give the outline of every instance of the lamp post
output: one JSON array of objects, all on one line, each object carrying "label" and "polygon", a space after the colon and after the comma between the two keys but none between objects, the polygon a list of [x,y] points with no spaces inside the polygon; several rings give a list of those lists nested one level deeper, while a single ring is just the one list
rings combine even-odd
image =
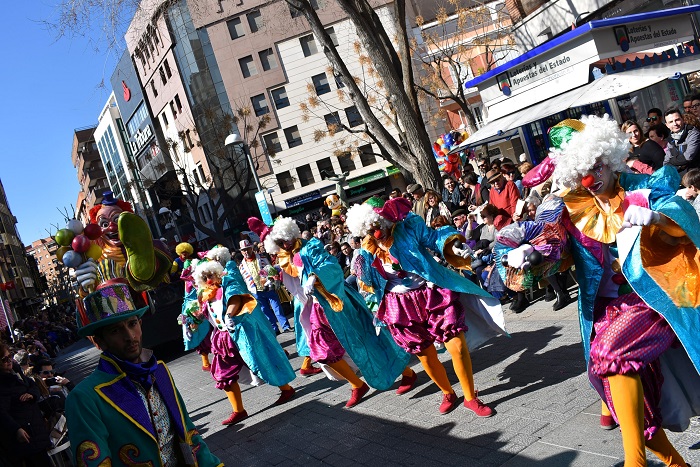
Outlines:
[{"label": "lamp post", "polygon": [[176,221],[177,213],[172,212],[169,208],[165,207],[161,207],[158,211],[159,215],[164,215],[168,223],[165,226],[166,230],[170,224],[174,227],[176,234],[176,242],[182,241],[182,237],[178,226]]},{"label": "lamp post", "polygon": [[257,173],[252,157],[249,152],[247,146],[239,134],[231,134],[227,136],[224,143],[226,147],[232,146],[235,150],[240,147],[241,151],[246,158],[248,164],[253,176],[256,186],[258,192],[263,191],[260,180]]},{"label": "lamp post", "polygon": [[277,211],[276,206],[274,202],[273,196],[274,188],[271,188],[267,189],[267,192],[270,196],[271,203],[273,208],[273,215],[276,219],[277,215]]}]

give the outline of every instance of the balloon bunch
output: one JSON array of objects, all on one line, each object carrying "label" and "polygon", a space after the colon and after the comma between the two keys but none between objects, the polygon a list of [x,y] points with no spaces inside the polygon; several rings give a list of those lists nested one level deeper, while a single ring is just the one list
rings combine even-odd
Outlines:
[{"label": "balloon bunch", "polygon": [[434,155],[437,161],[439,169],[442,172],[457,178],[461,177],[461,169],[463,161],[458,153],[450,154],[448,153],[457,147],[470,136],[466,131],[453,130],[442,135],[434,142],[433,147]]},{"label": "balloon bunch", "polygon": [[90,259],[97,261],[102,257],[102,248],[94,241],[102,235],[102,229],[96,224],[89,224],[85,226],[78,219],[69,219],[65,228],[58,230],[54,236],[55,241],[60,247],[56,252],[57,259],[67,267],[75,269],[86,262]]}]

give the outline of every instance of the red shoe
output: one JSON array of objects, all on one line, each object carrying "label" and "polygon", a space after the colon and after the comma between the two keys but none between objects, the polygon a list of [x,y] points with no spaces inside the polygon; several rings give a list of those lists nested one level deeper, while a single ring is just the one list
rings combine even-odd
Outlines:
[{"label": "red shoe", "polygon": [[244,410],[241,412],[233,412],[230,417],[223,421],[221,425],[231,425],[239,422],[247,418],[248,416],[247,412]]},{"label": "red shoe", "polygon": [[306,377],[318,374],[324,371],[320,368],[311,366],[313,367],[311,367],[307,369],[301,368],[300,371],[300,375]]},{"label": "red shoe", "polygon": [[351,408],[361,402],[362,398],[366,395],[370,388],[365,382],[362,387],[352,389],[351,397],[348,401],[345,406],[347,408]]},{"label": "red shoe", "polygon": [[414,387],[417,380],[417,375],[414,371],[412,376],[403,376],[399,386],[395,394],[401,395],[406,393],[410,391]]},{"label": "red shoe", "polygon": [[441,404],[439,410],[441,414],[446,414],[452,411],[457,405],[457,396],[454,392],[449,394],[443,394],[443,399]]},{"label": "red shoe", "polygon": [[210,372],[211,370],[211,366],[208,366],[202,365],[202,371],[206,372]]},{"label": "red shoe", "polygon": [[464,400],[464,406],[468,409],[474,412],[477,416],[482,417],[489,417],[493,415],[492,409],[482,403],[478,398],[475,398],[470,401]]},{"label": "red shoe", "polygon": [[600,420],[600,425],[602,429],[607,430],[611,430],[617,427],[618,425],[615,421],[613,417],[610,415],[601,415]]},{"label": "red shoe", "polygon": [[281,395],[275,403],[275,405],[279,405],[283,404],[287,402],[293,398],[295,394],[295,391],[293,387],[291,389],[283,390],[281,391]]}]

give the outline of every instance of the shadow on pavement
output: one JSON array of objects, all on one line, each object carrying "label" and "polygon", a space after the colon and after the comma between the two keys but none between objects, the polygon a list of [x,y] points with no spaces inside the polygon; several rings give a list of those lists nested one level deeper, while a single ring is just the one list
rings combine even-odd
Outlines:
[{"label": "shadow on pavement", "polygon": [[[506,447],[506,441],[498,441],[502,431],[496,430],[476,434],[468,432],[469,426],[451,421],[429,429],[406,423],[393,422],[364,414],[356,414],[337,405],[331,406],[315,401],[310,401],[267,419],[262,423],[248,425],[244,422],[207,436],[206,441],[217,453],[224,463],[240,466],[257,465],[318,465],[322,464],[337,465],[425,466],[442,465],[500,465],[516,455],[522,449],[513,449],[513,445]],[[570,464],[577,455],[575,452],[566,452],[528,464],[526,458],[521,465],[549,465],[562,466]]]}]

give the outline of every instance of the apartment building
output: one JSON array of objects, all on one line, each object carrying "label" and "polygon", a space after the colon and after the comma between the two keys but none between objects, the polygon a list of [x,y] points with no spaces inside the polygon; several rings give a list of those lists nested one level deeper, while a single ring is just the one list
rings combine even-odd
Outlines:
[{"label": "apartment building", "polygon": [[76,201],[76,218],[85,223],[89,222],[88,213],[89,209],[96,204],[101,203],[104,192],[110,189],[94,136],[96,126],[90,126],[74,130],[73,143],[71,153],[71,160],[77,172],[77,177],[81,188]]},{"label": "apartment building", "polygon": [[71,286],[70,279],[67,268],[58,262],[56,255],[59,246],[51,236],[45,238],[36,240],[26,247],[27,255],[33,258],[36,263],[38,272],[41,279],[46,284],[42,284],[47,293],[43,303],[47,305],[59,303],[70,299]]}]

